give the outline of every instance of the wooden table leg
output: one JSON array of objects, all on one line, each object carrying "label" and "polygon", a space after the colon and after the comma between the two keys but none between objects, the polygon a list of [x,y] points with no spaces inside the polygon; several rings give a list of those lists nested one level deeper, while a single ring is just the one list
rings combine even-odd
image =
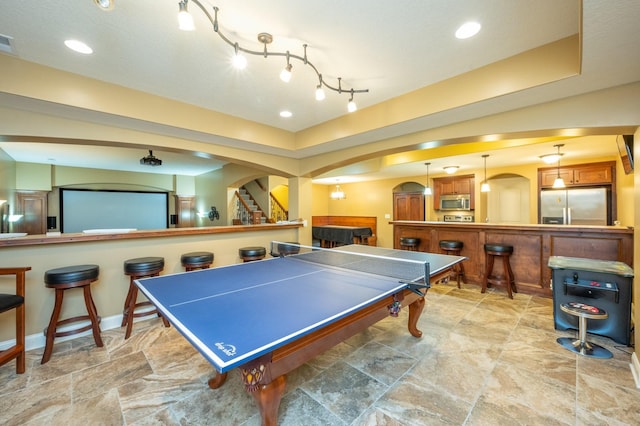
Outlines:
[{"label": "wooden table leg", "polygon": [[417,323],[419,319],[424,308],[425,302],[424,297],[420,297],[414,302],[409,305],[409,309],[408,328],[409,332],[415,337],[421,337],[422,333],[417,327]]},{"label": "wooden table leg", "polygon": [[216,389],[223,385],[226,380],[227,376],[227,373],[220,373],[216,372],[215,376],[208,380],[208,386],[212,389]]},{"label": "wooden table leg", "polygon": [[277,425],[277,421],[279,405],[284,392],[286,381],[285,376],[281,375],[273,380],[268,384],[260,386],[256,391],[251,392],[258,406],[262,419],[262,426],[273,426]]}]

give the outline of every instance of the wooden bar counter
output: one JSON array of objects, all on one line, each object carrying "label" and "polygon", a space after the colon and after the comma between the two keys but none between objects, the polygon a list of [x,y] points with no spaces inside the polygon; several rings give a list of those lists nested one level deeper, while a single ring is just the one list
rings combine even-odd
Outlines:
[{"label": "wooden bar counter", "polygon": [[515,248],[510,260],[515,277],[517,289],[520,293],[551,297],[551,272],[548,266],[549,256],[560,256],[619,261],[633,267],[633,229],[625,227],[601,226],[545,225],[510,225],[479,223],[424,222],[417,221],[391,221],[394,228],[394,248],[400,249],[399,241],[401,237],[420,237],[419,251],[440,253],[439,240],[459,240],[465,244],[461,254],[469,259],[464,262],[466,279],[465,283],[481,285],[485,270],[484,243],[510,244]]}]

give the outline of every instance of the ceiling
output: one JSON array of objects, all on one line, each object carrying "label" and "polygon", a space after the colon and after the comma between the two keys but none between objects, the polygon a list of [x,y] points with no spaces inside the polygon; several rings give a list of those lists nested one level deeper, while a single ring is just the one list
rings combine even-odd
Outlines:
[{"label": "ceiling", "polygon": [[[303,55],[302,44],[307,44],[307,57],[328,83],[335,87],[340,76],[342,88],[369,89],[353,96],[360,109],[376,105],[412,91],[577,33],[583,27],[582,75],[527,93],[527,103],[539,103],[636,81],[640,75],[640,1],[620,0],[613,3],[591,0],[583,1],[584,19],[580,20],[580,0],[505,0],[409,1],[400,8],[395,1],[371,0],[308,2],[277,0],[269,2],[200,0],[209,12],[217,5],[220,32],[243,48],[262,51],[256,35],[264,31],[274,35],[268,51]],[[233,49],[219,37],[193,1],[188,6],[198,29],[188,33],[177,29],[178,0],[153,1],[115,0],[113,10],[101,11],[93,0],[4,0],[0,17],[0,33],[8,38],[7,53],[21,59],[220,112],[293,132],[345,115],[349,93],[328,92],[325,101],[317,102],[313,96],[318,76],[301,62],[293,60],[293,78],[288,85],[277,78],[287,59],[249,54],[247,69],[240,72],[228,65]],[[50,163],[61,165],[193,175],[223,166],[224,161],[206,156],[154,149],[154,154],[163,160],[163,167],[139,166],[139,159],[148,153],[145,149],[40,143],[36,141],[12,141],[4,138],[0,148],[17,161]],[[487,162],[492,167],[532,158],[554,150],[552,141],[542,145],[518,148],[518,153],[493,151]],[[617,155],[616,143],[595,146],[582,139],[562,141],[567,159],[587,146],[592,156]],[[385,169],[360,179],[424,173],[424,161]],[[452,36],[458,26],[470,19],[483,24],[479,35],[461,41]],[[62,41],[71,38],[83,40],[94,49],[93,55],[83,55],[67,50]],[[508,110],[524,106],[522,93],[500,99]],[[456,158],[457,165],[477,167],[483,163],[480,154]],[[452,159],[434,159],[432,171]],[[292,111],[292,118],[280,118],[280,110]]]}]

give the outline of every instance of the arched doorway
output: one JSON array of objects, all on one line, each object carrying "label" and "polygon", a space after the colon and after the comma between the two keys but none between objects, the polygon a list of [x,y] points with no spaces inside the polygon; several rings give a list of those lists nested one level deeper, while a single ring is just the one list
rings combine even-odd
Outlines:
[{"label": "arched doorway", "polygon": [[487,210],[484,219],[489,222],[494,223],[517,224],[532,224],[530,214],[530,180],[520,175],[512,174],[502,174],[489,179],[491,191],[486,194],[487,198],[486,202]]}]

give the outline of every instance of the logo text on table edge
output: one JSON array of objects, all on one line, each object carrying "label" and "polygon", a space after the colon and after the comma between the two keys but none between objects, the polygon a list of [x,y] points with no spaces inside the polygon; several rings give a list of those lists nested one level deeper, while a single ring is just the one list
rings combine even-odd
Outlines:
[{"label": "logo text on table edge", "polygon": [[236,354],[236,348],[234,345],[226,344],[222,343],[224,342],[216,342],[214,346],[228,356],[235,356]]}]

